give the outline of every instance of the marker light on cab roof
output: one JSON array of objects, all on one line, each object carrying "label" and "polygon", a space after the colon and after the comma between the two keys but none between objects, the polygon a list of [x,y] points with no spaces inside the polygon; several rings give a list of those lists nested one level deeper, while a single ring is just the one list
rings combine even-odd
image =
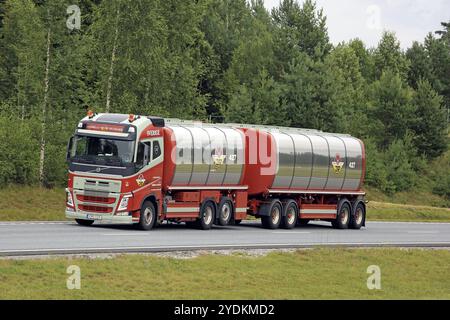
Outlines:
[{"label": "marker light on cab roof", "polygon": [[95,114],[92,110],[88,110],[87,113],[87,117],[88,115],[89,119],[93,118],[95,115]]}]

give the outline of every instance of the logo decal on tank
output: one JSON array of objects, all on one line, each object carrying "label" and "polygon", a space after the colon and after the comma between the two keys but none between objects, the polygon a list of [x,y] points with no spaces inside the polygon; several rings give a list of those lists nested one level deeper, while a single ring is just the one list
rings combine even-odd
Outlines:
[{"label": "logo decal on tank", "polygon": [[344,165],[344,163],[345,162],[341,161],[341,158],[339,154],[336,154],[334,161],[332,161],[332,166],[335,173],[335,174],[339,174],[341,171]]},{"label": "logo decal on tank", "polygon": [[136,180],[137,183],[139,187],[145,186],[144,185],[146,180],[142,174],[140,174]]},{"label": "logo decal on tank", "polygon": [[223,165],[226,158],[226,155],[223,155],[223,152],[221,148],[215,148],[215,152],[212,156],[212,158],[214,165],[214,169],[218,169],[221,165]]}]

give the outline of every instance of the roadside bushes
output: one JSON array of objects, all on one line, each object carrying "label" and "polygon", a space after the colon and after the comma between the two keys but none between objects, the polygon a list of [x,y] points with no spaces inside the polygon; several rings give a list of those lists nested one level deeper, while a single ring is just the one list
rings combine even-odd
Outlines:
[{"label": "roadside bushes", "polygon": [[36,133],[36,123],[30,119],[19,121],[15,118],[4,115],[0,117],[0,187],[10,184],[33,184],[37,182],[38,173],[39,151],[39,142]]},{"label": "roadside bushes", "polygon": [[391,195],[397,192],[407,191],[413,188],[417,183],[418,177],[416,172],[421,172],[424,167],[424,160],[416,155],[415,150],[411,144],[411,138],[407,136],[403,139],[397,139],[384,151],[379,150],[371,139],[365,141],[367,162],[366,182],[370,185],[378,188],[384,192]]}]

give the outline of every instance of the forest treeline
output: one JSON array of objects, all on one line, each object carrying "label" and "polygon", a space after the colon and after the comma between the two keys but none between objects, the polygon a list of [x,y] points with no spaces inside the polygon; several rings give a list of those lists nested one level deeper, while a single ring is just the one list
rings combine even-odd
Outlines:
[{"label": "forest treeline", "polygon": [[[422,187],[425,175],[431,192],[450,198],[450,162],[448,156],[448,110],[450,102],[450,23],[443,22],[441,30],[432,30],[422,42],[417,42],[403,51],[395,34],[388,31],[384,32],[377,47],[371,49],[358,39],[336,45],[330,43],[325,15],[313,1],[284,0],[269,13],[262,0],[204,0],[190,1],[168,0],[0,0],[0,187],[12,184],[42,184],[47,187],[64,185],[66,181],[66,144],[77,123],[90,108],[98,112],[138,113],[217,122],[237,122],[310,128],[352,134],[364,140],[367,151],[367,183],[388,194]],[[67,8],[74,3],[80,8],[81,28],[75,26],[76,11]]]}]

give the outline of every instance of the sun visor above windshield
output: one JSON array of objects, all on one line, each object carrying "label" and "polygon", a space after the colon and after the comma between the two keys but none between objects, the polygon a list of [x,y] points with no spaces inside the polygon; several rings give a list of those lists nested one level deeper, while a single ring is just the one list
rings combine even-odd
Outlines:
[{"label": "sun visor above windshield", "polygon": [[76,134],[84,135],[101,136],[114,137],[118,139],[127,140],[136,140],[136,126],[129,124],[119,124],[105,123],[96,121],[94,122],[89,121],[85,121],[81,122],[77,130],[76,129]]}]

